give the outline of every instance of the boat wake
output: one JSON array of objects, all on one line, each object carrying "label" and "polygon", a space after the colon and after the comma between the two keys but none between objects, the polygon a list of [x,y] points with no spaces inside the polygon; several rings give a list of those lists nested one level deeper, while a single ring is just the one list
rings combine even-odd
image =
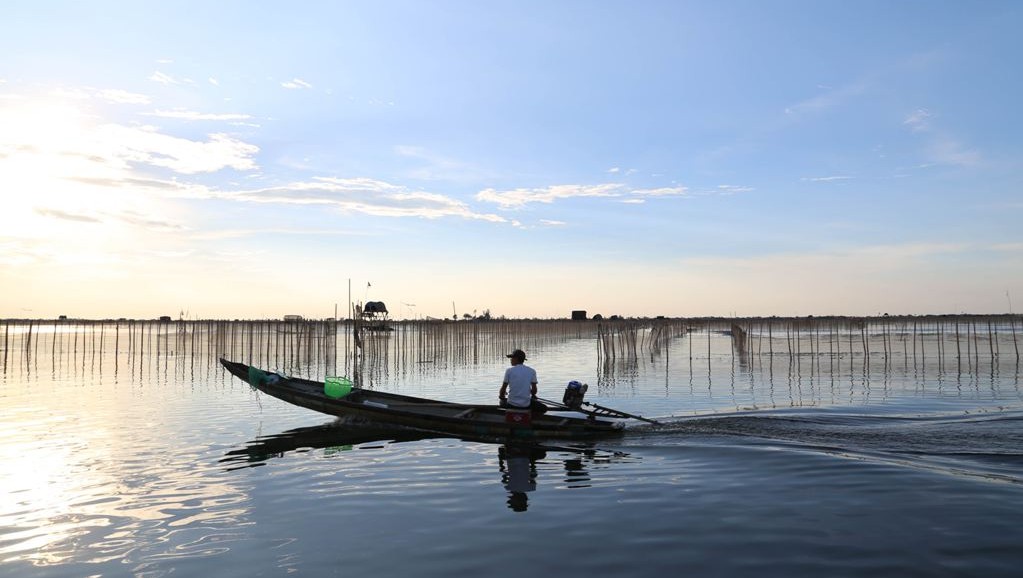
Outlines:
[{"label": "boat wake", "polygon": [[691,418],[677,418],[662,425],[632,429],[633,434],[655,443],[690,443],[697,437],[705,439],[737,438],[742,445],[824,453],[835,456],[903,467],[922,468],[959,476],[968,476],[1023,485],[1023,409],[1000,407],[966,412],[916,415],[880,415],[856,414],[838,410],[747,412]]}]

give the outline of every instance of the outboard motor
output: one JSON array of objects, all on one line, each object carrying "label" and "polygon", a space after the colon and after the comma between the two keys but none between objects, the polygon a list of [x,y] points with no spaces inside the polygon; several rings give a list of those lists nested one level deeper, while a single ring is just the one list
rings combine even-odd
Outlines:
[{"label": "outboard motor", "polygon": [[563,398],[563,404],[573,409],[579,409],[582,405],[585,393],[588,389],[588,385],[572,379],[567,386]]}]

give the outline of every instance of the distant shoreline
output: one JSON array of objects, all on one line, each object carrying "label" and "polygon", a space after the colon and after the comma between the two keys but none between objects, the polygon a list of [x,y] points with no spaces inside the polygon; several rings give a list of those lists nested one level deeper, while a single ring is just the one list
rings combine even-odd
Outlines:
[{"label": "distant shoreline", "polygon": [[[1023,317],[1021,313],[935,313],[927,314],[834,315],[782,316],[683,316],[631,317],[615,316],[577,320],[566,317],[552,318],[499,318],[441,319],[437,318],[415,319],[387,319],[386,322],[395,324],[450,323],[566,322],[577,323],[610,322],[652,322],[691,321],[720,323],[826,321],[887,321],[968,319],[975,321],[979,319],[1010,319]],[[144,318],[0,318],[0,323],[15,324],[124,323],[138,323],[147,322],[170,323],[321,323],[328,322],[349,323],[354,320],[350,318],[311,318],[293,319],[271,318],[200,318],[194,319]]]}]

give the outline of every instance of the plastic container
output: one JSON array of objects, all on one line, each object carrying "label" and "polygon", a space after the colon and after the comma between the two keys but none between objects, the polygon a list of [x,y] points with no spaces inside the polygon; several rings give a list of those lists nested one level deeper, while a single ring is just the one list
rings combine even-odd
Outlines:
[{"label": "plastic container", "polygon": [[325,378],[324,387],[324,393],[329,397],[336,399],[342,398],[346,396],[351,392],[353,385],[350,379],[346,377],[329,376]]}]

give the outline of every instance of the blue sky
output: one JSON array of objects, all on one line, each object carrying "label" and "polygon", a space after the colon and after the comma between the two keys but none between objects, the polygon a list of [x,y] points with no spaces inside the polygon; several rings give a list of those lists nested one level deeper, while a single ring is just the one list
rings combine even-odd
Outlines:
[{"label": "blue sky", "polygon": [[0,317],[150,317],[163,314],[215,317],[329,316],[352,300],[384,300],[396,317],[440,317],[489,310],[495,315],[557,317],[574,310],[633,316],[996,313],[1023,307],[1021,80],[1023,5],[1017,2],[382,2],[7,2],[3,9],[0,70],[0,207],[8,224],[0,233]]}]

